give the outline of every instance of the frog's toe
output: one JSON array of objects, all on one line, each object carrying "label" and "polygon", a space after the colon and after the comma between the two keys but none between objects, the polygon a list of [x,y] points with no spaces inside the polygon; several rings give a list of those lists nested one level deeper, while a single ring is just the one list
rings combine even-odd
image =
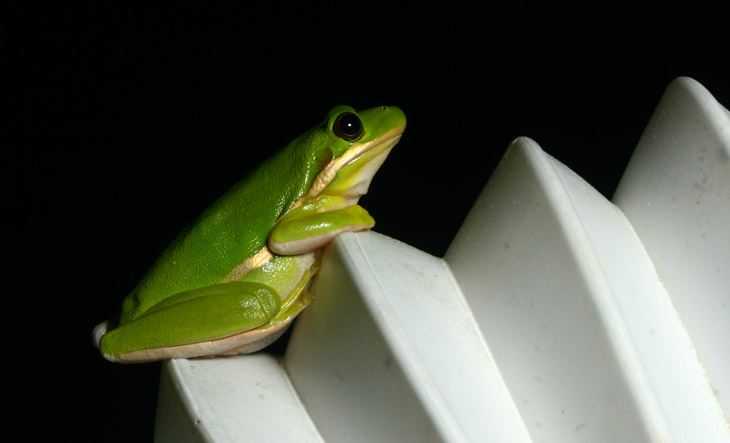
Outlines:
[{"label": "frog's toe", "polygon": [[92,331],[92,340],[96,348],[99,349],[101,339],[106,333],[109,329],[109,320],[97,324]]}]

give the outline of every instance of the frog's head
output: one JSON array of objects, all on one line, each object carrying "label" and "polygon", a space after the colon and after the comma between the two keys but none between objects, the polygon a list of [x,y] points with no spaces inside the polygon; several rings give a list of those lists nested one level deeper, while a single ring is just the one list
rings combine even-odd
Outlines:
[{"label": "frog's head", "polygon": [[406,125],[406,116],[398,107],[385,106],[359,111],[347,106],[337,106],[329,112],[320,135],[324,140],[320,146],[327,146],[329,161],[325,163],[315,179],[307,195],[308,198],[315,197],[326,190],[327,195],[337,195],[345,198],[349,204],[355,204],[361,196],[365,194],[373,177],[386,158],[390,151],[399,141]]}]

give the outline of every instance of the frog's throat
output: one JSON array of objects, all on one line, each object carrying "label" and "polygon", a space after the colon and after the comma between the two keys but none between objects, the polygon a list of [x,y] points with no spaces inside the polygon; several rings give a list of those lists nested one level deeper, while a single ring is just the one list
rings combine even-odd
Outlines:
[{"label": "frog's throat", "polygon": [[[391,130],[379,138],[363,143],[357,144],[348,149],[340,156],[333,160],[318,174],[305,198],[313,198],[320,194],[335,178],[339,170],[366,153],[378,147],[382,147],[384,151],[392,148],[399,140],[405,129],[405,123]],[[294,207],[298,206],[304,200],[304,196],[298,200]]]},{"label": "frog's throat", "polygon": [[268,247],[264,246],[256,253],[252,256],[248,258],[242,263],[234,268],[225,279],[225,282],[237,281],[252,270],[262,266],[270,261],[274,257]]}]

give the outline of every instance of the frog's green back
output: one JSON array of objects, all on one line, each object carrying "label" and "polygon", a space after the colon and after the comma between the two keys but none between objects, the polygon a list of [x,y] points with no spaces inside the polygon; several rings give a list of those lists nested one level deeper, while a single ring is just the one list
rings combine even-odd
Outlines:
[{"label": "frog's green back", "polygon": [[228,276],[231,270],[265,246],[268,233],[278,218],[290,208],[300,196],[308,190],[318,171],[318,164],[323,154],[318,146],[319,128],[315,128],[299,137],[240,181],[209,207],[170,244],[124,301],[120,318],[120,325],[126,323],[159,301],[175,293],[221,282]]},{"label": "frog's green back", "polygon": [[[394,133],[399,136],[405,126],[405,115],[397,107],[381,107],[361,111],[357,121],[346,117],[357,112],[352,107],[338,106],[331,110],[322,124],[306,132],[253,171],[208,208],[164,250],[150,269],[123,302],[119,323],[124,324],[136,318],[160,301],[177,293],[224,282],[233,271],[265,246],[270,232],[277,222],[311,187],[320,172],[325,173],[315,188],[315,194],[323,190],[322,186],[353,187],[356,196],[365,192],[370,179],[384,159],[375,162],[364,180],[355,179],[361,169],[362,161],[375,154],[376,150],[364,154],[358,148],[369,149],[373,146],[387,146],[373,144],[379,137]],[[351,155],[359,155],[360,164],[350,156],[340,157],[354,146]],[[343,180],[333,180],[342,174]],[[391,140],[390,147],[398,141],[385,138]],[[337,177],[329,176],[332,170]]]}]

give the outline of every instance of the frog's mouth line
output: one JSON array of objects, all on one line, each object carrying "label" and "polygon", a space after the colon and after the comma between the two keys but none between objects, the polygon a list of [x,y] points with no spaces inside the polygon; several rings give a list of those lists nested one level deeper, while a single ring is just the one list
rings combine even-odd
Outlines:
[{"label": "frog's mouth line", "polygon": [[[398,143],[405,129],[405,122],[404,124],[391,130],[379,138],[363,143],[354,145],[339,157],[333,160],[318,174],[305,198],[312,198],[318,195],[334,180],[337,175],[338,171],[367,153],[376,150],[384,152],[389,150]],[[296,207],[301,202],[297,202]]]}]

